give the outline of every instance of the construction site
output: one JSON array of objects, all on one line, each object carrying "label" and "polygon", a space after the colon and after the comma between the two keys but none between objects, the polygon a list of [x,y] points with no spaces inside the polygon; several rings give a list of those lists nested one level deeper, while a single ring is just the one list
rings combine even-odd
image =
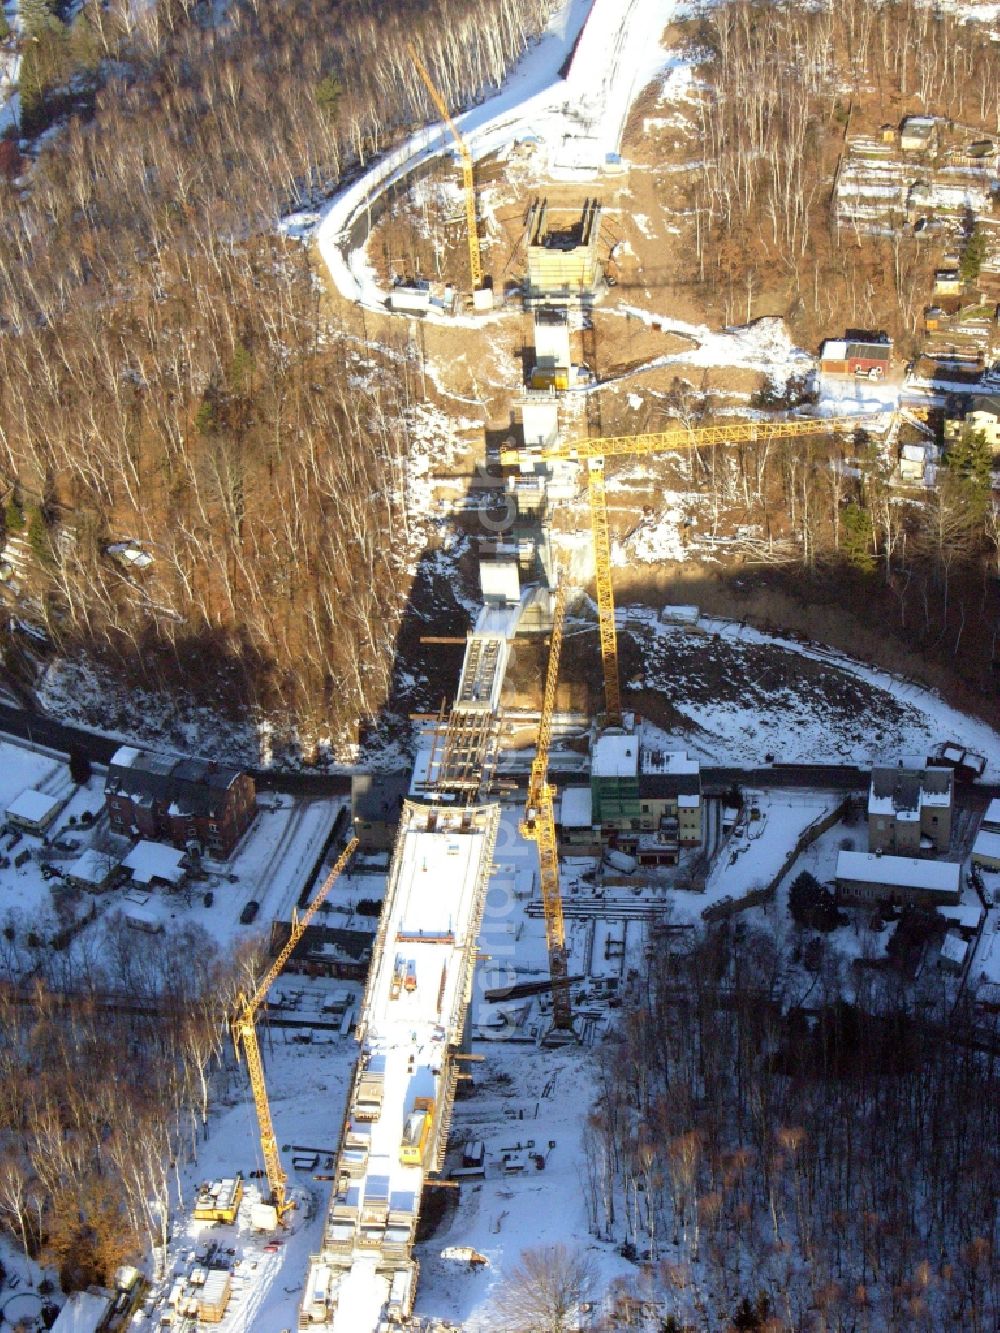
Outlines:
[{"label": "construction site", "polygon": [[[417,1315],[421,1214],[429,1201],[480,1189],[488,1169],[502,1180],[542,1172],[559,1139],[538,1110],[559,1074],[575,1066],[623,1002],[659,932],[673,929],[671,895],[682,890],[689,918],[714,920],[780,877],[796,837],[830,813],[822,801],[802,800],[788,844],[762,855],[769,800],[736,806],[728,776],[706,774],[680,738],[644,723],[628,702],[619,645],[607,461],[644,469],[665,458],[676,465],[765,442],[849,439],[860,422],[891,452],[899,451],[900,411],[823,418],[788,412],[704,425],[672,420],[661,429],[604,434],[591,363],[598,351],[593,312],[615,287],[619,271],[605,233],[603,190],[614,195],[623,166],[618,151],[630,95],[622,108],[584,104],[554,155],[549,183],[523,200],[516,293],[517,327],[527,330],[508,368],[510,430],[478,449],[508,518],[502,532],[484,534],[476,553],[481,597],[449,705],[416,721],[418,744],[408,793],[398,813],[378,926],[354,1031],[357,1050],[350,1073],[328,1106],[328,1159],[317,1174],[317,1152],[305,1153],[302,1170],[321,1190],[291,1186],[272,1118],[257,1028],[271,988],[360,846],[351,837],[260,982],[237,1006],[231,1032],[249,1073],[261,1146],[200,1192],[192,1214],[207,1236],[223,1236],[149,1316],[175,1328],[263,1329],[249,1287],[274,1278],[265,1258],[317,1211],[306,1272],[281,1276],[297,1283],[298,1327],[349,1333],[447,1325]],[[407,159],[377,165],[337,214],[339,257],[322,241],[335,281],[356,284],[358,305],[415,326],[420,319],[493,320],[515,305],[483,275],[475,155],[414,51],[412,58],[443,123],[437,152],[455,151],[460,181],[459,228],[468,262],[462,290],[409,273],[383,288],[349,259],[347,245],[376,192],[405,183]],[[548,1061],[533,1114],[546,1131],[521,1129],[498,1149],[471,1104],[464,1129],[459,1084],[489,1088],[491,1045],[505,1038]],[[601,667],[600,706],[588,714],[556,706],[571,632],[596,639]],[[869,225],[869,178],[882,149],[856,141],[836,186],[840,226]],[[514,653],[528,642],[544,646],[544,669],[531,683],[532,702],[511,709],[504,691]],[[471,1242],[440,1253],[471,1284],[489,1261]],[[720,869],[740,857],[760,870],[730,884]],[[494,890],[514,904],[507,921],[486,910]],[[908,208],[914,192],[896,172],[892,200]],[[577,61],[602,39],[599,24],[584,29]],[[622,23],[622,60],[642,34]],[[533,921],[545,931],[542,954],[527,945]],[[618,116],[612,147],[593,131]],[[501,1191],[489,1228],[498,1233],[505,1215]],[[585,531],[573,531],[576,504],[588,515]],[[250,1183],[251,1160],[263,1161],[263,1178]],[[515,1044],[497,1060],[509,1069]]]}]

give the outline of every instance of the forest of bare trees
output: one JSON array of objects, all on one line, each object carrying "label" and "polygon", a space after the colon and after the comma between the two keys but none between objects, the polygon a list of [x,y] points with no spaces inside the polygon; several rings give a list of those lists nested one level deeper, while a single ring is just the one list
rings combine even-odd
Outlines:
[{"label": "forest of bare trees", "polygon": [[[410,387],[406,349],[371,348],[330,325],[307,250],[274,234],[280,214],[328,195],[341,178],[429,113],[426,94],[405,51],[405,40],[416,41],[446,98],[469,100],[495,83],[549,13],[549,0],[439,0],[433,6],[296,0],[279,8],[240,0],[220,27],[206,26],[201,8],[179,2],[143,8],[86,4],[68,30],[45,4],[36,5],[32,116],[63,107],[60,80],[89,76],[91,107],[44,144],[26,189],[0,183],[0,331],[0,474],[10,497],[8,519],[27,514],[45,626],[60,649],[109,663],[124,681],[167,688],[179,678],[218,708],[281,707],[306,731],[328,730],[341,740],[384,700],[410,556],[402,466],[408,450]],[[146,542],[156,560],[137,578],[104,557],[106,543],[125,537]]]},{"label": "forest of bare trees", "polygon": [[181,1173],[207,1130],[210,1096],[218,1092],[217,1076],[226,1035],[225,1017],[245,967],[253,967],[253,955],[223,963],[213,942],[197,927],[178,928],[157,936],[135,931],[120,914],[112,914],[88,944],[55,950],[9,917],[2,932],[0,1003],[0,1124],[5,1147],[0,1155],[0,1225],[27,1254],[56,1269],[65,1292],[112,1280],[117,1265],[155,1252],[168,1240],[171,1207],[185,1198]]},{"label": "forest of bare trees", "polygon": [[729,323],[753,294],[780,282],[789,292],[789,313],[796,328],[818,334],[831,320],[889,329],[904,342],[914,334],[934,257],[927,244],[909,235],[848,240],[831,235],[830,193],[837,159],[854,105],[866,101],[882,108],[884,118],[896,120],[900,107],[978,125],[987,133],[1000,131],[1000,62],[984,28],[917,0],[896,0],[875,6],[862,0],[819,6],[776,5],[750,0],[730,0],[689,23],[690,36],[708,56],[703,70],[712,90],[698,105],[700,169],[692,192],[699,277],[722,300]]},{"label": "forest of bare trees", "polygon": [[663,936],[643,980],[641,998],[601,1056],[596,1109],[589,1122],[585,1190],[593,1233],[619,1239],[642,1261],[644,1277],[621,1288],[616,1328],[642,1327],[643,1301],[653,1299],[670,1329],[873,1330],[882,1328],[987,1330],[995,1327],[1000,1307],[1000,1274],[995,1261],[996,1187],[1000,1172],[1000,1103],[996,1064],[961,1016],[921,1004],[883,973],[863,985],[856,1005],[842,1002],[840,980],[822,963],[806,1007],[795,1007],[779,949],[768,935],[722,931],[692,940]]}]

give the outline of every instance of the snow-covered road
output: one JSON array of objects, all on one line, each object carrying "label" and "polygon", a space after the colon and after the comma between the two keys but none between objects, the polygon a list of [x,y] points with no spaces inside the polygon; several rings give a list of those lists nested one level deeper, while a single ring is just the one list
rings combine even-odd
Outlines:
[{"label": "snow-covered road", "polygon": [[[592,179],[610,153],[618,152],[627,115],[636,95],[663,67],[667,58],[658,41],[676,6],[676,0],[569,0],[555,13],[542,37],[528,50],[498,93],[455,119],[474,157],[480,158],[518,139],[533,138],[545,145],[553,175]],[[333,199],[320,218],[315,237],[336,289],[349,301],[382,311],[386,298],[368,262],[363,245],[383,191],[424,163],[453,150],[450,133],[439,124],[424,128],[372,164],[360,178]],[[580,36],[566,79],[558,74]]]}]

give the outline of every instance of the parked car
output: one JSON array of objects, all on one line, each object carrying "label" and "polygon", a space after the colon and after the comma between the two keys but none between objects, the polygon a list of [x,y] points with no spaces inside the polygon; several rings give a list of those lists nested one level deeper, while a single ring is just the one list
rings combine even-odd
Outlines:
[{"label": "parked car", "polygon": [[255,919],[259,910],[260,904],[255,900],[249,900],[245,905],[240,916],[240,922],[243,924],[251,924]]}]

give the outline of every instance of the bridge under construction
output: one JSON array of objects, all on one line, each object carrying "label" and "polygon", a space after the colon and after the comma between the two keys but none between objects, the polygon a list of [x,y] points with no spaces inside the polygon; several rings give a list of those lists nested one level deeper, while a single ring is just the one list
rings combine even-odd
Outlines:
[{"label": "bridge under construction", "polygon": [[404,802],[356,1037],[360,1045],[336,1160],[335,1179],[320,1250],[310,1261],[299,1326],[360,1333],[406,1318],[412,1310],[419,1269],[413,1251],[422,1193],[444,1162],[477,956],[477,945],[500,818],[500,804],[483,799],[494,765],[500,721],[500,696],[512,642],[525,608],[525,599],[485,605],[469,638],[457,696],[448,716],[430,728],[413,777],[414,798]]}]

